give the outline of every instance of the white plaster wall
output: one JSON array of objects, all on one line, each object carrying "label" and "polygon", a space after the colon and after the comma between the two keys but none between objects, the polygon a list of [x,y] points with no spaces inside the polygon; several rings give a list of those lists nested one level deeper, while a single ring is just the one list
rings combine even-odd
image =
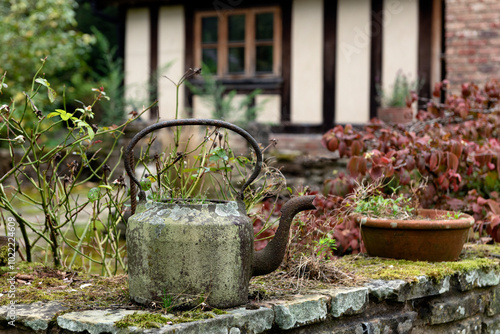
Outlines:
[{"label": "white plaster wall", "polygon": [[211,107],[207,101],[203,97],[195,95],[194,97],[193,95],[193,117],[196,118],[207,118],[211,119],[212,117],[212,111]]},{"label": "white plaster wall", "polygon": [[236,94],[233,99],[231,104],[233,109],[232,113],[226,120],[230,122],[237,123],[239,119],[240,120],[244,118],[244,110],[240,109],[239,107],[243,101],[247,96],[244,94]]},{"label": "white plaster wall", "polygon": [[266,94],[256,95],[255,101],[256,105],[259,109],[257,118],[259,122],[265,123],[269,123],[277,125],[280,124],[281,114],[281,96],[276,94],[264,95]]},{"label": "white plaster wall", "polygon": [[371,19],[370,15],[371,11],[371,6],[369,1],[361,0],[339,0],[338,5],[337,37],[338,39],[336,53],[337,60],[336,67],[336,93],[335,123],[366,123],[369,119],[370,69],[370,56],[371,38],[370,27]]},{"label": "white plaster wall", "polygon": [[[184,64],[185,52],[185,42],[184,33],[185,29],[184,8],[180,5],[174,6],[164,6],[160,7],[159,17],[158,46],[158,81],[159,115],[162,120],[175,119],[176,89],[175,85],[163,76],[167,76],[175,82],[178,82],[185,72],[186,68],[193,67],[194,64]],[[185,117],[184,110],[184,91],[185,87],[183,84],[179,91],[179,118]]]},{"label": "white plaster wall", "polygon": [[[193,109],[195,118],[205,118],[214,119],[213,113],[214,109],[212,100],[203,96],[193,96]],[[236,94],[233,98],[231,102],[232,112],[223,120],[230,122],[236,122],[243,117],[243,111],[238,108],[242,101],[245,99],[246,95],[240,94]]]},{"label": "white plaster wall", "polygon": [[[268,95],[264,94],[260,94],[255,97],[255,104],[260,107],[257,119],[259,122],[266,123],[279,124],[280,120],[281,96],[276,94],[272,94]],[[208,99],[201,96],[193,96],[193,109],[195,118],[213,118],[213,108]],[[225,120],[231,122],[236,122],[243,117],[244,111],[238,109],[238,107],[246,96],[242,94],[238,94],[233,97],[232,105],[235,111]]]},{"label": "white plaster wall", "polygon": [[294,0],[292,7],[292,44],[291,67],[291,123],[314,124],[322,123],[323,87],[323,0]]},{"label": "white plaster wall", "polygon": [[150,65],[150,61],[149,52],[150,48],[149,11],[147,8],[134,8],[128,10],[126,15],[125,54],[125,97],[129,108],[141,109],[147,103],[149,98],[148,93],[148,88]]},{"label": "white plaster wall", "polygon": [[414,0],[384,0],[384,7],[383,49],[382,79],[382,83],[384,90],[391,90],[392,86],[399,70],[412,81],[417,80],[418,62],[418,1]]}]

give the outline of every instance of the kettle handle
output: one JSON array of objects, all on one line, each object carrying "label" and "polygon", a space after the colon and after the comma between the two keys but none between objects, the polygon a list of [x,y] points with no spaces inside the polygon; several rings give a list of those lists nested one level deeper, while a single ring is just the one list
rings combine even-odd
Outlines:
[{"label": "kettle handle", "polygon": [[[223,121],[210,119],[179,119],[175,120],[171,120],[155,123],[145,128],[136,134],[129,143],[125,150],[124,165],[126,171],[131,180],[139,186],[139,200],[145,200],[145,192],[141,189],[140,182],[135,175],[133,164],[133,149],[140,139],[152,132],[159,129],[168,127],[192,125],[202,125],[220,127],[228,129],[242,136],[251,145],[255,152],[257,161],[254,171],[249,178],[243,185],[238,194],[239,199],[243,200],[243,193],[246,187],[252,183],[257,177],[261,171],[263,158],[262,156],[262,152],[256,140],[245,130],[231,123]],[[135,205],[133,205],[132,211],[135,211]],[[136,191],[131,191],[133,197],[135,192]],[[135,203],[134,198],[131,203]]]}]

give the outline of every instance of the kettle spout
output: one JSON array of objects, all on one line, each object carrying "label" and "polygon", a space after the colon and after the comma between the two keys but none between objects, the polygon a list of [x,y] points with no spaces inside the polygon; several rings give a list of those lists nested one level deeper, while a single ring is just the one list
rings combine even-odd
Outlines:
[{"label": "kettle spout", "polygon": [[279,226],[273,239],[269,242],[265,248],[254,253],[252,269],[252,275],[254,276],[267,274],[277,269],[282,262],[288,242],[291,223],[296,214],[302,211],[316,209],[312,202],[316,196],[312,195],[293,198],[283,205],[281,212],[281,216]]}]

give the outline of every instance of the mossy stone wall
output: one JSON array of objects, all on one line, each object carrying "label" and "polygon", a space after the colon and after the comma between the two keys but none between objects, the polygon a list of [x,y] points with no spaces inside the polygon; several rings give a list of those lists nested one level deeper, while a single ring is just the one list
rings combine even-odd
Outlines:
[{"label": "mossy stone wall", "polygon": [[[263,302],[258,309],[242,307],[226,310],[209,319],[183,323],[158,324],[157,328],[144,329],[135,327],[120,328],[115,325],[120,319],[135,312],[131,310],[92,310],[72,312],[60,315],[61,308],[50,308],[38,303],[31,307],[18,305],[18,311],[15,329],[7,325],[7,306],[0,307],[0,332],[5,333],[33,332],[42,333],[174,333],[178,334],[197,333],[228,333],[232,334],[245,333],[334,333],[338,334],[377,333],[458,333],[465,334],[470,333],[495,334],[500,332],[500,273],[496,267],[485,269],[474,269],[446,276],[438,280],[432,279],[428,276],[420,276],[411,282],[403,280],[373,280],[360,286],[341,288],[330,288],[308,292],[308,295],[291,295],[279,300],[275,299]],[[35,317],[40,313],[40,319]]]}]

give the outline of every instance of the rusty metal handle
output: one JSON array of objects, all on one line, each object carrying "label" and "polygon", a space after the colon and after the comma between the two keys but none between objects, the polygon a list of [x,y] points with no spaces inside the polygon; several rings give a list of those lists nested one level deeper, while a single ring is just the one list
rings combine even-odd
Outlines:
[{"label": "rusty metal handle", "polygon": [[255,152],[257,161],[254,171],[242,187],[238,194],[239,199],[243,200],[243,193],[246,187],[252,183],[257,177],[261,171],[263,158],[262,157],[262,152],[257,142],[248,132],[233,124],[224,121],[209,119],[179,119],[177,120],[173,120],[165,121],[153,124],[145,128],[136,134],[129,143],[125,150],[124,166],[127,173],[131,180],[136,183],[139,189],[139,200],[145,200],[145,193],[141,188],[140,182],[135,175],[134,166],[131,166],[131,158],[133,155],[133,148],[143,137],[156,130],[168,127],[194,125],[202,125],[220,127],[228,129],[240,135],[249,142]]}]

